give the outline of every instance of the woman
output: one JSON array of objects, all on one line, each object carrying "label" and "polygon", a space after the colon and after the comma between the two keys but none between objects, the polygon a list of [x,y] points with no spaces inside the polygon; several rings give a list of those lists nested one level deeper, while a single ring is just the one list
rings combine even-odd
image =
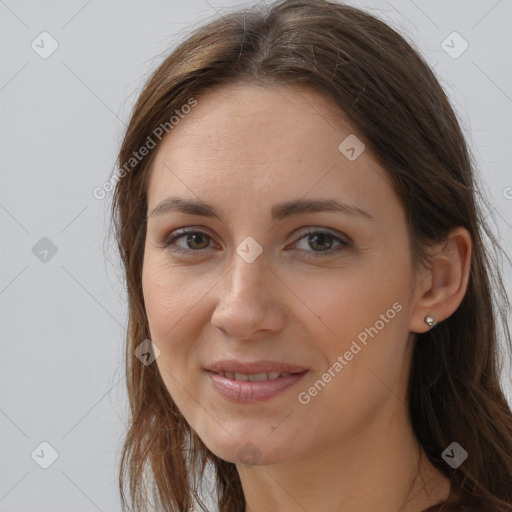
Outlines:
[{"label": "woman", "polygon": [[228,14],[198,29],[165,60],[147,82],[133,112],[120,152],[113,215],[129,293],[129,329],[127,343],[127,378],[132,416],[121,463],[120,487],[125,507],[124,482],[127,475],[131,500],[136,511],[149,507],[148,479],[154,483],[152,509],[186,511],[203,506],[198,487],[208,462],[215,475],[218,509],[223,512],[300,511],[512,511],[512,415],[499,383],[497,329],[502,318],[506,341],[511,343],[506,321],[508,298],[482,241],[489,232],[476,201],[474,166],[454,112],[433,73],[406,41],[386,24],[356,8],[320,0],[284,0],[264,8]]}]

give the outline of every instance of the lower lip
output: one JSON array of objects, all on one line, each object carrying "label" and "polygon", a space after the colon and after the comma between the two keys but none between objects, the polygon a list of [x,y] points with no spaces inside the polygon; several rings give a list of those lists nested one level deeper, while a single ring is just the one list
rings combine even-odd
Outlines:
[{"label": "lower lip", "polygon": [[258,381],[241,381],[233,380],[208,370],[206,372],[215,389],[223,396],[228,399],[237,402],[257,402],[269,399],[285,391],[303,378],[308,371],[270,380]]}]

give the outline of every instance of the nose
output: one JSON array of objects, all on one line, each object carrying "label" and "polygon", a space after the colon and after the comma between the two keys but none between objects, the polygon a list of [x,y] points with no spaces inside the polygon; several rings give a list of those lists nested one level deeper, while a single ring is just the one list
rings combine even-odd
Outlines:
[{"label": "nose", "polygon": [[250,264],[236,254],[231,268],[216,288],[217,298],[217,304],[211,319],[212,325],[231,338],[248,340],[267,336],[281,330],[284,326],[286,314],[284,305],[282,301],[285,288],[276,276],[274,271],[269,268],[264,258],[260,257]]}]

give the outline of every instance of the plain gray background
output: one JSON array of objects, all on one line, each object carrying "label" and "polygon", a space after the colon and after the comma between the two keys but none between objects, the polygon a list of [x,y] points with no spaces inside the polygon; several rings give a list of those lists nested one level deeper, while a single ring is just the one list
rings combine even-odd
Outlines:
[{"label": "plain gray background", "polygon": [[[126,316],[126,299],[114,245],[105,242],[109,201],[95,199],[91,191],[105,182],[112,171],[126,121],[134,101],[147,75],[195,25],[241,3],[210,0],[126,2],[118,0],[28,1],[0,0],[1,68],[0,72],[1,154],[0,218],[1,234],[0,293],[1,328],[0,469],[0,512],[120,511],[117,478],[119,452],[125,428],[127,403],[124,387],[123,350]],[[504,219],[512,220],[512,144],[511,0],[366,1],[350,2],[382,18],[415,43],[434,69],[452,100],[480,166],[493,214],[499,216],[495,230],[509,255],[512,251],[512,231]],[[507,289],[512,289],[511,268],[504,267]],[[39,466],[51,463],[52,448],[59,456],[46,470]],[[508,371],[504,381],[510,398],[512,388]],[[59,47],[47,57],[53,43]],[[469,47],[457,57],[466,41]]]}]

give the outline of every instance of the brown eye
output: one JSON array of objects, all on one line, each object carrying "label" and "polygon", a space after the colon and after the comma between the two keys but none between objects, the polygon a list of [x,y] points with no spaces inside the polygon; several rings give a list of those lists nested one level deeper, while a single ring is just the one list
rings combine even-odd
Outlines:
[{"label": "brown eye", "polygon": [[[196,249],[203,249],[208,247],[210,238],[209,236],[203,233],[197,232],[198,233],[189,233],[180,238],[185,237],[185,244],[188,246],[185,248]],[[206,240],[206,245],[204,244]]]},{"label": "brown eye", "polygon": [[323,251],[330,249],[332,246],[334,237],[330,235],[323,233],[319,233],[312,235],[308,235],[308,243],[310,247],[316,250]]},{"label": "brown eye", "polygon": [[[186,231],[181,230],[174,233],[164,242],[164,246],[169,248],[176,253],[184,253],[203,252],[208,249],[212,249],[208,246],[212,240],[210,236],[203,232],[190,230]],[[183,240],[179,243],[176,243],[180,240]]]},{"label": "brown eye", "polygon": [[[310,230],[296,242],[296,245],[299,250],[311,253],[314,257],[319,256],[319,257],[331,255],[350,246],[351,245],[350,241],[325,231],[318,231]],[[302,247],[298,246],[302,243]]]}]

